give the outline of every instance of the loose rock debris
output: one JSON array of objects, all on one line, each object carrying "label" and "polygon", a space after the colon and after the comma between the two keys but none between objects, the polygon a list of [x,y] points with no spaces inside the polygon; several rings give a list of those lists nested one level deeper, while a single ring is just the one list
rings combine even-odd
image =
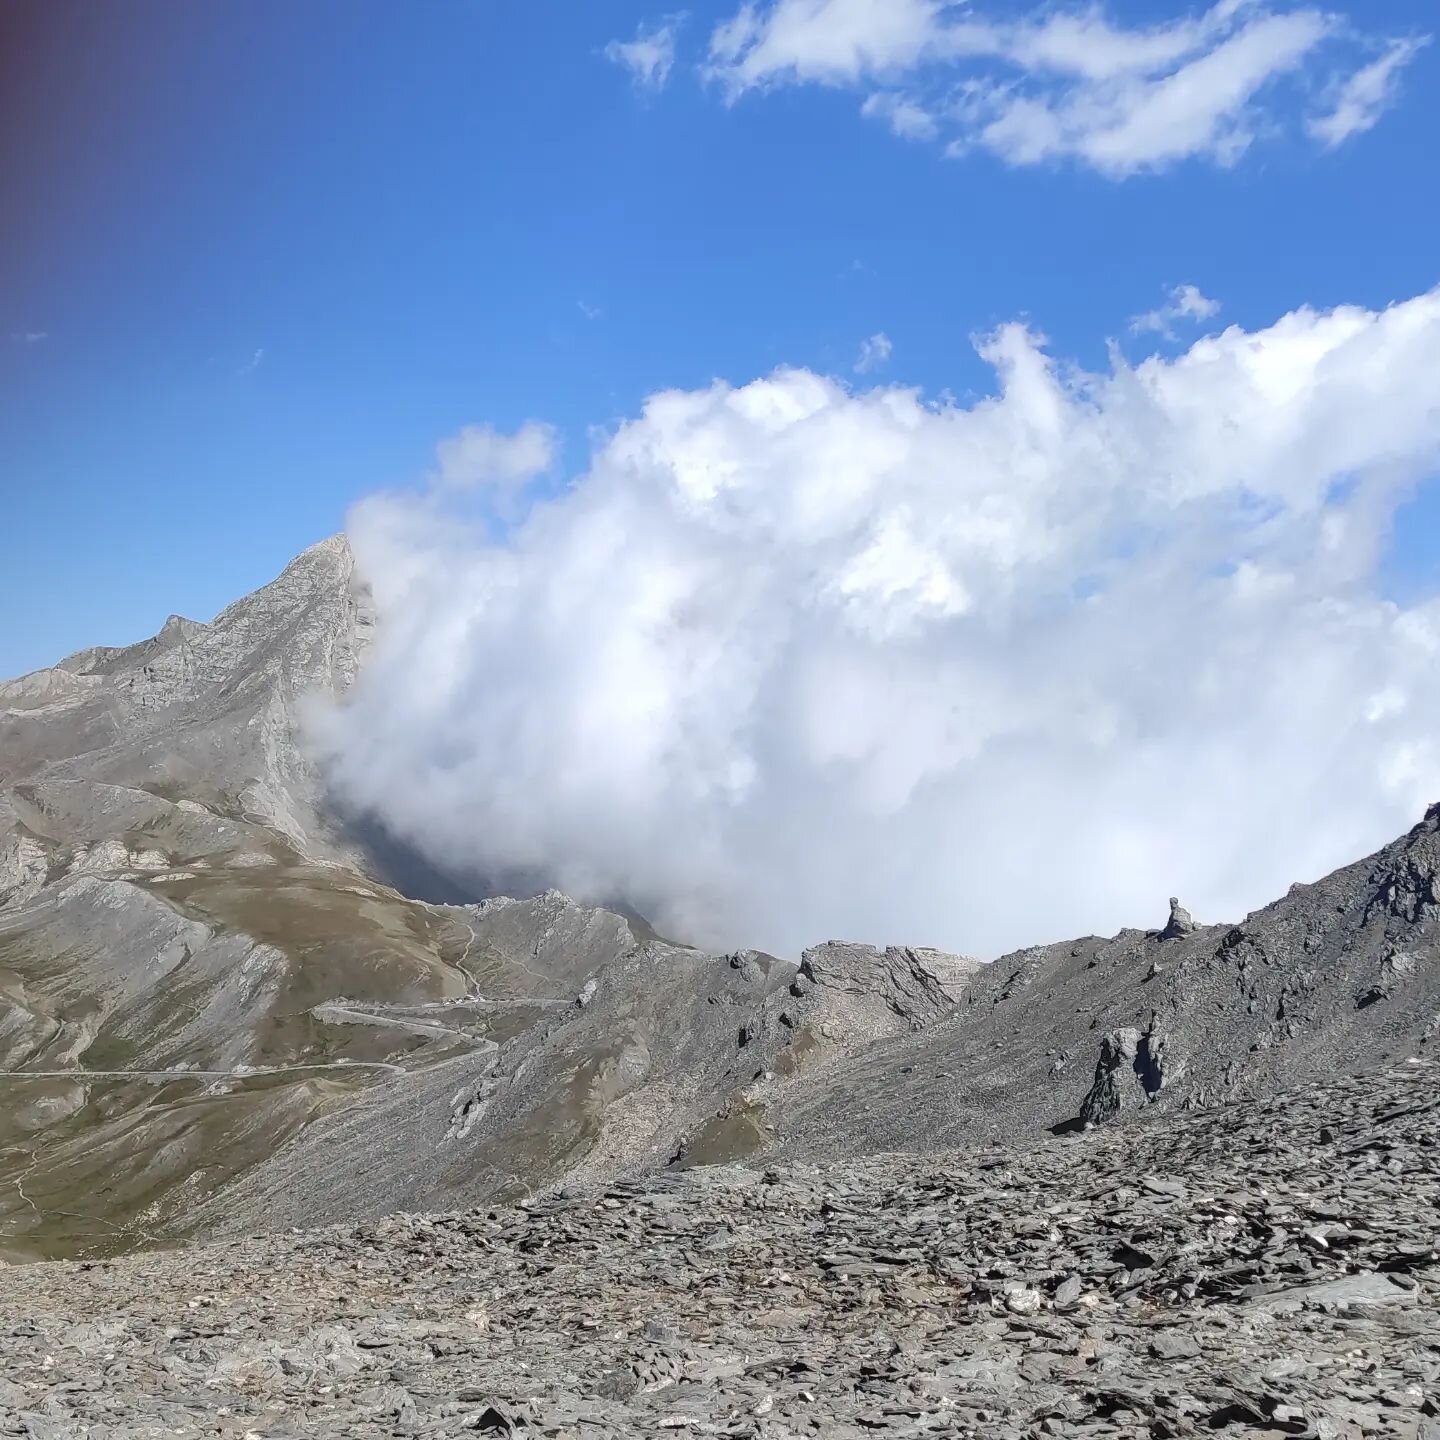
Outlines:
[{"label": "loose rock debris", "polygon": [[102,1262],[16,1266],[0,1272],[0,1435],[42,1440],[138,1440],[142,1437],[429,1437],[800,1436],[1175,1437],[1187,1435],[1440,1438],[1440,1066],[1417,1061],[1244,1105],[1157,1117],[1156,1123],[1061,1137],[1037,1148],[863,1159],[828,1166],[718,1167],[655,1175],[506,1208],[437,1216],[398,1215],[373,1223]]}]

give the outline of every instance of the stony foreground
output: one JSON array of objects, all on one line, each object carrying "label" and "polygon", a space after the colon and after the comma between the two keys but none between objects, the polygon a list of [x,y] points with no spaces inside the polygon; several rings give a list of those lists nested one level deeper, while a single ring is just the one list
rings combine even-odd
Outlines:
[{"label": "stony foreground", "polygon": [[1440,1066],[1417,1061],[1280,1098],[1051,1141],[1036,1149],[931,1158],[880,1158],[823,1169],[697,1169],[507,1209],[328,1230],[106,1262],[14,1266],[0,1274],[0,1433],[49,1440],[153,1436],[792,1435],[1177,1436],[1221,1431],[1323,1436],[1440,1436]]}]

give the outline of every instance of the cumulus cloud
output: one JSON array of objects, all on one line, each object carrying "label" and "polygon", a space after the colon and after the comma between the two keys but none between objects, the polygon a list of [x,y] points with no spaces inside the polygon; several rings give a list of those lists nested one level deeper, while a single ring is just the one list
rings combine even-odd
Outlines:
[{"label": "cumulus cloud", "polygon": [[[711,35],[707,72],[732,102],[757,89],[808,83],[870,90],[861,110],[907,139],[939,141],[951,156],[984,149],[1015,166],[1070,159],[1118,178],[1196,157],[1233,164],[1261,133],[1277,129],[1304,86],[1282,87],[1287,75],[1314,84],[1354,57],[1368,42],[1329,13],[1313,7],[1276,8],[1253,0],[1220,0],[1202,13],[1141,27],[1117,24],[1098,6],[1038,10],[1033,18],[996,20],[940,0],[750,0]],[[1333,115],[1310,122],[1309,133],[1329,145],[1331,132],[1372,125],[1393,96],[1393,75],[1412,57],[1417,42],[1408,41],[1354,76],[1338,94]]]},{"label": "cumulus cloud", "polygon": [[685,17],[678,13],[650,26],[642,24],[632,41],[612,41],[605,48],[605,57],[628,70],[637,86],[642,89],[656,91],[663,89],[668,82],[675,60],[678,31]]},{"label": "cumulus cloud", "polygon": [[1228,919],[1393,837],[1440,794],[1440,599],[1394,604],[1381,590],[1386,537],[1410,495],[1440,468],[1440,290],[1385,310],[1296,311],[1254,334],[1233,327],[1178,354],[1090,373],[1053,358],[1034,331],[1012,323],[978,342],[996,377],[995,394],[964,404],[892,385],[861,390],[804,369],[651,396],[639,414],[596,442],[586,470],[500,535],[429,495],[379,497],[356,508],[349,531],[381,612],[380,642],[348,703],[317,718],[313,736],[340,792],[453,871],[554,883],[591,900],[626,898],[671,932],[709,944],[757,944],[788,952],[831,935],[978,951],[1162,921],[1170,893],[1206,920]]},{"label": "cumulus cloud", "polygon": [[893,344],[886,334],[879,332],[866,339],[861,346],[853,369],[858,374],[869,374],[885,366],[893,354]]},{"label": "cumulus cloud", "polygon": [[1173,339],[1176,323],[1183,321],[1202,322],[1215,316],[1221,309],[1220,303],[1205,296],[1194,284],[1184,284],[1171,289],[1164,304],[1132,319],[1130,328],[1133,333],[1155,332]]},{"label": "cumulus cloud", "polygon": [[451,492],[487,488],[500,492],[511,492],[551,469],[556,460],[557,436],[550,425],[532,421],[525,424],[514,435],[507,435],[488,425],[472,425],[441,441],[436,448],[435,485]]},{"label": "cumulus cloud", "polygon": [[1311,134],[1327,147],[1334,148],[1353,136],[1373,128],[1384,113],[1398,99],[1398,75],[1415,57],[1427,40],[1404,39],[1393,42],[1379,58],[1355,72],[1334,89],[1331,108],[1327,112],[1312,119],[1308,127]]}]

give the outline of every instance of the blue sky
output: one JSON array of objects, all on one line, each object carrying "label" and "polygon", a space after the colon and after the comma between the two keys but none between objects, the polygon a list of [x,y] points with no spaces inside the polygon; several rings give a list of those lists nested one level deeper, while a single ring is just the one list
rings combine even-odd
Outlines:
[{"label": "blue sky", "polygon": [[[1259,328],[1303,304],[1381,306],[1428,291],[1440,277],[1435,142],[1440,127],[1440,44],[1408,50],[1355,132],[1332,144],[1314,127],[1339,113],[1340,85],[1436,25],[1433,3],[1370,0],[1275,74],[1203,144],[1134,165],[1074,133],[1034,157],[997,123],[1015,85],[1052,116],[1095,99],[1024,56],[1046,18],[1099,12],[996,1],[973,10],[1012,32],[1000,41],[948,33],[957,15],[903,0],[944,42],[891,33],[835,51],[838,24],[868,24],[862,3],[836,4],[826,33],[763,31],[779,12],[762,4],[724,52],[713,45],[738,3],[694,4],[669,32],[664,9],[605,0],[213,1],[39,2],[8,7],[0,26],[4,116],[0,158],[0,520],[9,601],[0,615],[0,674],[20,673],[89,643],[127,643],[154,631],[172,609],[204,619],[341,524],[355,499],[423,476],[439,439],[477,421],[509,429],[534,416],[558,426],[564,467],[583,469],[593,427],[612,427],[658,389],[754,379],[782,364],[966,395],[994,384],[969,337],[1020,317],[1047,333],[1054,353],[1102,368],[1110,338],[1135,355],[1194,338],[1183,316],[1168,339],[1129,326],[1185,284],[1222,307],[1202,323]],[[1106,9],[1109,29],[1069,37],[1079,49],[1210,14],[1216,31],[1186,52],[1203,59],[1254,22],[1317,13],[1295,4],[1253,4],[1221,19],[1197,5],[1123,3]],[[1389,583],[1411,589],[1433,574],[1440,513],[1424,491],[1395,550]],[[866,378],[853,373],[864,342],[886,336],[889,358]],[[646,52],[608,48],[674,39],[669,74]],[[886,123],[902,102],[914,120],[907,137]]]}]

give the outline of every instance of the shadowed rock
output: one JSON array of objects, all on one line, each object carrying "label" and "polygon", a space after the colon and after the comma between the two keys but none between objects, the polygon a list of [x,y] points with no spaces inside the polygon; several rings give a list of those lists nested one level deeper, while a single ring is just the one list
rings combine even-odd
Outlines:
[{"label": "shadowed rock", "polygon": [[1157,1098],[1165,1086],[1167,1065],[1165,1038],[1155,1033],[1126,1027],[1106,1036],[1102,1042],[1093,1084],[1080,1108],[1079,1121],[1086,1127],[1113,1121],[1127,1112],[1141,1109]]}]

